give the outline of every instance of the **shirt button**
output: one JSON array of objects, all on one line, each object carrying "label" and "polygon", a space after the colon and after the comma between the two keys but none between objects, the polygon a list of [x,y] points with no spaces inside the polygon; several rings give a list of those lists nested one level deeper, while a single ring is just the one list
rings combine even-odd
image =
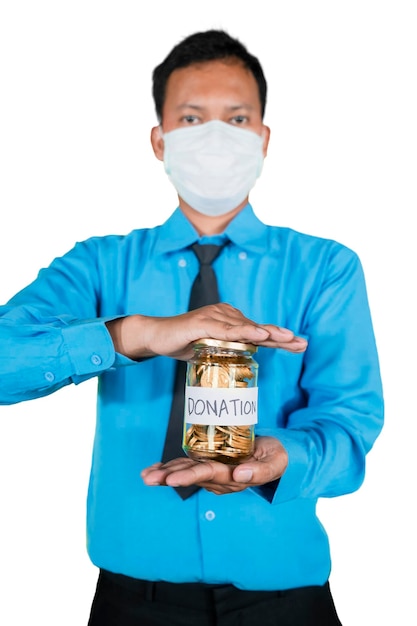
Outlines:
[{"label": "shirt button", "polygon": [[185,259],[184,260],[183,258],[178,261],[178,266],[181,267],[186,267],[187,263]]},{"label": "shirt button", "polygon": [[55,379],[55,375],[51,372],[49,371],[44,374],[45,379],[49,382],[53,382]]},{"label": "shirt button", "polygon": [[209,521],[211,521],[215,519],[215,513],[211,510],[210,510],[205,513],[205,518]]},{"label": "shirt button", "polygon": [[100,365],[102,362],[102,360],[100,356],[96,354],[93,354],[91,357],[91,362],[95,365]]},{"label": "shirt button", "polygon": [[238,256],[240,260],[246,260],[247,258],[247,253],[243,251],[241,252],[240,252]]}]

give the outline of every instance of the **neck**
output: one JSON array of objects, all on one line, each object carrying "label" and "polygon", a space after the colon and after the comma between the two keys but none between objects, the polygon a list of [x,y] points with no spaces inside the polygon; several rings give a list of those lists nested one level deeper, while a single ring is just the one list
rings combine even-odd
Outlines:
[{"label": "neck", "polygon": [[227,226],[249,201],[247,197],[239,206],[227,213],[219,216],[208,216],[201,213],[192,208],[191,206],[184,202],[182,198],[179,198],[179,206],[186,218],[189,220],[200,236],[207,235],[214,235],[223,233]]}]

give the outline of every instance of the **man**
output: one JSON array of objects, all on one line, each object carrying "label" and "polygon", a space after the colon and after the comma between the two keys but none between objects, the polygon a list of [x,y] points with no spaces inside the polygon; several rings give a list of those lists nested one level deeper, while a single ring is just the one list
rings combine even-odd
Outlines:
[{"label": "man", "polygon": [[[221,31],[206,31],[183,39],[154,71],[154,97],[159,124],[150,133],[153,149],[179,193],[179,206],[163,226],[133,231],[128,235],[91,238],[55,261],[1,310],[0,337],[13,351],[14,359],[1,359],[0,402],[11,403],[50,394],[64,385],[99,376],[97,423],[88,498],[88,553],[100,573],[89,626],[178,625],[340,625],[329,588],[330,560],[327,535],[315,515],[317,499],[352,492],[363,483],[366,455],[382,428],[383,406],[378,360],[361,266],[356,254],[339,243],[260,223],[247,199],[267,153],[270,130],[263,123],[267,87],[259,61],[238,41]],[[183,456],[161,462],[170,412],[176,361],[191,358],[193,342],[203,338],[254,343],[259,347],[259,414],[253,459],[236,466],[215,462],[197,462]],[[217,277],[221,302],[187,312],[190,289],[198,271],[198,260],[191,246],[196,243],[222,247],[212,265]],[[183,500],[173,487],[198,486],[191,496]]]}]

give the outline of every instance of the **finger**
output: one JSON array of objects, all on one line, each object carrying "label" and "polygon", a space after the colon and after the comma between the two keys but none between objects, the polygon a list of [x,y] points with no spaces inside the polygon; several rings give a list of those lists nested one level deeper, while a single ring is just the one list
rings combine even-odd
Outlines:
[{"label": "finger", "polygon": [[283,475],[288,464],[288,455],[285,449],[279,441],[272,437],[258,437],[255,441],[255,447],[254,458],[248,462],[238,465],[233,472],[233,479],[239,483],[255,485],[261,485],[275,480]]},{"label": "finger", "polygon": [[192,484],[196,484],[200,485],[206,482],[224,484],[232,482],[232,468],[222,463],[211,462],[208,461],[203,463],[198,463],[188,468],[176,471],[166,476],[166,484],[172,486],[188,486]]},{"label": "finger", "polygon": [[146,468],[145,468],[141,471],[141,475],[142,477],[145,476],[154,471],[162,466],[162,462],[158,462],[154,464]]},{"label": "finger", "polygon": [[281,346],[285,346],[285,344],[294,345],[301,347],[307,347],[307,340],[301,336],[297,336],[292,330],[286,328],[273,325],[269,324],[266,324],[261,327],[267,330],[269,334],[267,342],[274,342],[274,344],[278,344]]},{"label": "finger", "polygon": [[199,484],[199,486],[212,493],[216,495],[223,495],[231,493],[235,493],[240,492],[246,489],[249,486],[244,484],[239,484],[235,482],[224,484],[203,483]]},{"label": "finger", "polygon": [[269,464],[257,461],[252,464],[239,465],[235,468],[233,474],[233,478],[236,483],[248,485],[262,485],[277,479],[278,477]]},{"label": "finger", "polygon": [[170,461],[164,464],[160,462],[154,464],[142,470],[141,475],[142,478],[147,485],[153,485],[166,484],[166,477],[170,474],[179,470],[183,470],[196,463],[193,460],[185,457],[181,457]]},{"label": "finger", "polygon": [[261,342],[257,342],[257,345],[264,347],[281,349],[293,353],[301,353],[306,351],[308,344],[306,340],[300,337],[295,337],[290,341],[275,341],[268,339]]}]

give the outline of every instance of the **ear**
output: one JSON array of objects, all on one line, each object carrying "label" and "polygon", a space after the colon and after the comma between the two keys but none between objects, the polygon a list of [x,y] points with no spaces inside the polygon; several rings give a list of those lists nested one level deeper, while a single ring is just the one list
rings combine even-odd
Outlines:
[{"label": "ear", "polygon": [[157,159],[163,161],[164,147],[164,142],[160,130],[160,126],[154,126],[151,131],[151,142],[154,153]]},{"label": "ear", "polygon": [[264,139],[263,148],[263,153],[265,158],[267,155],[267,151],[269,143],[270,137],[270,132],[271,132],[269,127],[265,125],[263,125],[262,134]]}]

